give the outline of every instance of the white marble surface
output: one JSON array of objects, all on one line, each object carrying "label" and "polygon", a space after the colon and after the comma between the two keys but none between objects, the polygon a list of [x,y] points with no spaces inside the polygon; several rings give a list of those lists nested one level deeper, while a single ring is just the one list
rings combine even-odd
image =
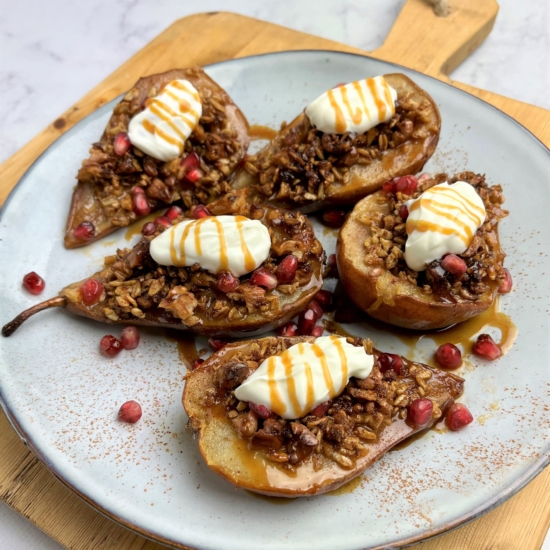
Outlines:
[{"label": "white marble surface", "polygon": [[[91,0],[84,2],[69,0],[0,0],[0,162],[8,158],[49,123],[176,19],[197,12],[224,10],[241,13],[355,46],[368,51],[380,46],[405,0],[281,0],[224,0],[153,0]],[[549,109],[550,104],[550,4],[547,0],[500,0],[501,9],[492,35],[450,76],[454,79]],[[61,547],[0,502],[0,548],[37,549],[54,550]],[[550,550],[550,539],[542,548]]]}]

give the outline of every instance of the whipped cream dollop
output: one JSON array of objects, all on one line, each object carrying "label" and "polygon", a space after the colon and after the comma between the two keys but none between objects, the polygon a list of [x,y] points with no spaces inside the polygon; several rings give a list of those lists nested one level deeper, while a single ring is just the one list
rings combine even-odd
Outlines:
[{"label": "whipped cream dollop", "polygon": [[459,181],[451,185],[446,182],[432,187],[417,198],[406,203],[409,213],[406,224],[407,238],[404,257],[408,267],[418,272],[426,269],[427,264],[442,257],[447,254],[459,254],[465,251],[470,245],[478,228],[485,222],[486,211],[482,200],[473,187],[465,181]]},{"label": "whipped cream dollop", "polygon": [[295,419],[303,416],[319,405],[338,396],[343,390],[351,377],[363,379],[370,375],[374,362],[373,356],[367,355],[363,347],[357,347],[348,343],[345,338],[330,336],[317,338],[314,343],[300,343],[289,348],[280,354],[268,358],[235,391],[235,396],[240,400],[263,405],[285,419]]},{"label": "whipped cream dollop", "polygon": [[150,254],[157,264],[168,266],[190,266],[197,263],[212,274],[216,274],[222,271],[228,271],[239,277],[257,269],[267,258],[272,244],[268,229],[259,220],[252,220],[243,216],[233,216],[225,215],[207,217],[196,220],[183,221],[168,229],[150,242]]},{"label": "whipped cream dollop", "polygon": [[128,131],[129,139],[134,146],[156,159],[163,161],[169,161],[181,155],[183,151],[184,143],[188,138],[197,125],[202,113],[202,106],[198,92],[188,80],[174,80],[166,85],[161,93],[150,99],[146,100],[145,109],[131,119]]},{"label": "whipped cream dollop", "polygon": [[309,105],[305,111],[313,126],[325,133],[331,133],[342,134],[348,131],[362,134],[380,123],[389,121],[395,113],[395,102],[397,98],[397,92],[389,86],[383,76],[379,76],[356,81],[328,90]]}]

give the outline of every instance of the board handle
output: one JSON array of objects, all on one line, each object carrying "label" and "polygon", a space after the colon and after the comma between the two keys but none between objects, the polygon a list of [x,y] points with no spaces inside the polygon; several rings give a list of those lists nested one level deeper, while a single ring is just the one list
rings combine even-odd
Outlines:
[{"label": "board handle", "polygon": [[442,80],[450,80],[446,77],[479,46],[492,30],[499,8],[496,0],[450,0],[449,5],[449,14],[443,18],[435,15],[432,2],[428,0],[407,0],[398,16],[383,45],[371,53],[376,57],[408,67]]}]

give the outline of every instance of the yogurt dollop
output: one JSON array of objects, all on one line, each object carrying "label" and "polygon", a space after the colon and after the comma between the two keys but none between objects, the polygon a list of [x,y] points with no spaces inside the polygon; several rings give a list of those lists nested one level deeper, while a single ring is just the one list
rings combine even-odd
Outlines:
[{"label": "yogurt dollop", "polygon": [[395,102],[397,98],[397,92],[389,86],[383,76],[374,77],[352,82],[329,90],[316,99],[306,108],[305,113],[316,128],[325,133],[331,133],[342,134],[348,131],[360,134],[365,132],[383,122],[387,122],[395,113]]},{"label": "yogurt dollop", "polygon": [[330,336],[317,338],[314,343],[300,343],[289,348],[279,355],[269,357],[235,391],[235,396],[240,400],[263,405],[286,420],[300,418],[322,403],[339,395],[343,390],[351,377],[363,379],[370,375],[374,362],[373,356],[366,354],[364,348],[351,345],[343,338]]},{"label": "yogurt dollop", "polygon": [[222,271],[229,271],[239,277],[256,269],[267,259],[271,245],[271,241],[268,229],[258,220],[252,220],[245,217],[224,215],[207,217],[196,220],[183,221],[168,229],[150,242],[150,254],[158,264],[168,266],[190,266],[197,263],[212,274],[216,274]]},{"label": "yogurt dollop", "polygon": [[407,238],[404,257],[408,267],[416,271],[423,271],[429,263],[442,257],[447,254],[459,254],[465,251],[470,245],[478,228],[485,222],[486,211],[482,200],[471,185],[463,181],[459,181],[451,185],[446,182],[432,187],[417,198],[406,203],[409,213],[406,224]]},{"label": "yogurt dollop", "polygon": [[172,160],[182,154],[184,143],[188,138],[197,125],[202,113],[202,106],[198,92],[188,80],[174,80],[165,86],[161,93],[146,101],[146,108],[131,119],[128,131],[129,138],[132,144],[152,157],[165,162]]}]

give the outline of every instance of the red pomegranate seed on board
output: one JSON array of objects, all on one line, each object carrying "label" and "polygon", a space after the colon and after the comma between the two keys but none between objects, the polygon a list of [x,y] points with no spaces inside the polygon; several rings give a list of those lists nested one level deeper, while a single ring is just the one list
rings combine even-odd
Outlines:
[{"label": "red pomegranate seed on board", "polygon": [[118,415],[119,420],[124,422],[131,423],[136,423],[142,416],[142,409],[139,403],[133,400],[132,400],[125,403],[120,407]]},{"label": "red pomegranate seed on board", "polygon": [[392,178],[394,179],[388,181],[383,184],[382,189],[384,193],[388,194],[395,193],[396,191],[396,185],[397,181],[395,181],[399,178]]},{"label": "red pomegranate seed on board", "polygon": [[489,334],[482,334],[478,336],[476,343],[473,346],[472,350],[474,354],[480,357],[487,359],[492,360],[496,359],[502,355],[502,351]]},{"label": "red pomegranate seed on board", "polygon": [[448,254],[442,259],[441,263],[441,267],[445,270],[453,275],[458,276],[463,275],[467,270],[467,266],[463,259],[458,256],[454,254]]},{"label": "red pomegranate seed on board", "polygon": [[80,290],[82,301],[85,305],[93,305],[99,301],[103,293],[104,288],[102,283],[95,279],[91,278],[84,281],[80,286]]},{"label": "red pomegranate seed on board", "polygon": [[395,188],[395,192],[400,192],[409,196],[413,196],[412,195],[418,186],[418,182],[415,176],[411,175],[406,175],[408,176],[403,176],[398,178],[396,182]]},{"label": "red pomegranate seed on board", "polygon": [[271,290],[277,287],[278,282],[276,277],[269,271],[265,268],[259,268],[254,271],[250,279],[250,282],[252,285],[261,286]]},{"label": "red pomegranate seed on board", "polygon": [[265,419],[269,418],[275,415],[272,411],[271,411],[265,406],[260,404],[256,404],[252,402],[249,402],[248,405],[251,411],[252,411],[257,414],[260,418]]},{"label": "red pomegranate seed on board", "polygon": [[201,219],[212,215],[205,205],[197,205],[193,207],[191,214],[194,219]]},{"label": "red pomegranate seed on board", "polygon": [[321,319],[323,315],[323,310],[320,305],[315,301],[317,300],[312,300],[308,305],[306,309],[310,309],[314,312],[316,320]]},{"label": "red pomegranate seed on board", "polygon": [[320,325],[316,325],[312,330],[310,335],[316,338],[323,336],[324,332],[324,328]]},{"label": "red pomegranate seed on board", "polygon": [[432,418],[433,406],[433,402],[427,398],[420,398],[415,400],[409,405],[408,410],[407,420],[415,426],[419,428],[427,426]]},{"label": "red pomegranate seed on board", "polygon": [[156,224],[152,222],[148,222],[142,227],[142,231],[141,231],[144,236],[150,236],[154,234],[156,232],[157,228]]},{"label": "red pomegranate seed on board", "polygon": [[151,208],[147,199],[144,193],[137,192],[133,194],[132,199],[133,209],[134,213],[138,216],[147,216],[150,212]]},{"label": "red pomegranate seed on board", "polygon": [[448,428],[453,431],[457,431],[469,424],[474,420],[472,415],[466,406],[460,403],[454,403],[449,409],[446,414],[445,422]]},{"label": "red pomegranate seed on board", "polygon": [[462,356],[461,352],[458,347],[451,343],[447,343],[438,347],[435,354],[435,360],[438,366],[444,369],[454,369],[459,368],[462,363]]},{"label": "red pomegranate seed on board", "polygon": [[395,354],[383,353],[378,357],[378,361],[379,367],[381,373],[385,373],[390,369],[394,371],[398,375],[400,374],[403,363],[401,357]]},{"label": "red pomegranate seed on board", "polygon": [[326,224],[332,227],[340,227],[345,222],[346,212],[342,210],[328,210],[323,213],[323,219]]},{"label": "red pomegranate seed on board", "polygon": [[504,267],[505,278],[501,285],[499,286],[498,291],[501,294],[509,293],[512,290],[513,284],[512,278],[510,273],[508,269]]},{"label": "red pomegranate seed on board", "polygon": [[115,337],[111,335],[106,335],[101,338],[100,343],[100,350],[102,354],[108,357],[114,357],[119,354],[123,350],[122,345],[120,340]]},{"label": "red pomegranate seed on board", "polygon": [[400,208],[399,211],[399,216],[404,220],[408,219],[409,213],[407,206],[403,204]]},{"label": "red pomegranate seed on board", "polygon": [[158,226],[159,225],[163,226],[167,228],[171,227],[172,226],[172,222],[170,220],[163,216],[158,216],[154,221],[153,223]]},{"label": "red pomegranate seed on board", "polygon": [[130,148],[131,144],[128,134],[125,132],[119,132],[115,137],[113,143],[114,152],[120,156],[124,155]]},{"label": "red pomegranate seed on board", "polygon": [[45,286],[45,281],[34,271],[27,274],[23,277],[23,287],[29,292],[34,295],[38,295],[44,290]]},{"label": "red pomegranate seed on board", "polygon": [[278,330],[278,334],[281,336],[286,337],[291,337],[296,336],[298,327],[297,327],[296,323],[292,322],[289,322]]},{"label": "red pomegranate seed on board", "polygon": [[310,335],[314,327],[317,320],[315,313],[312,309],[308,308],[301,312],[299,316],[298,323],[298,335],[306,336]]},{"label": "red pomegranate seed on board", "polygon": [[210,348],[214,351],[217,351],[223,348],[227,343],[226,341],[218,339],[213,338],[209,338],[208,340],[208,344]]},{"label": "red pomegranate seed on board", "polygon": [[125,350],[132,350],[138,347],[140,340],[140,336],[139,332],[137,328],[133,326],[128,326],[122,330],[120,339],[122,346]]},{"label": "red pomegranate seed on board", "polygon": [[318,417],[324,416],[326,412],[327,412],[330,406],[330,401],[329,401],[322,403],[314,408],[309,413]]},{"label": "red pomegranate seed on board", "polygon": [[315,296],[315,301],[322,307],[323,311],[327,312],[332,311],[333,307],[333,293],[327,290],[320,290]]},{"label": "red pomegranate seed on board", "polygon": [[80,240],[85,241],[91,239],[95,234],[95,227],[92,223],[88,221],[84,221],[77,226],[73,231],[74,237]]},{"label": "red pomegranate seed on board", "polygon": [[275,275],[279,283],[284,284],[292,283],[294,280],[298,265],[298,260],[295,255],[290,254],[283,259],[277,268]]},{"label": "red pomegranate seed on board", "polygon": [[164,214],[164,217],[172,222],[178,217],[183,215],[183,211],[180,207],[173,205],[175,206],[171,206]]},{"label": "red pomegranate seed on board", "polygon": [[221,271],[217,276],[217,283],[218,287],[222,292],[227,293],[234,291],[238,287],[240,283],[239,278],[235,276],[231,273],[227,271]]},{"label": "red pomegranate seed on board", "polygon": [[192,152],[182,159],[181,164],[184,170],[184,173],[187,173],[192,170],[199,168],[200,164],[200,159],[196,152]]}]

